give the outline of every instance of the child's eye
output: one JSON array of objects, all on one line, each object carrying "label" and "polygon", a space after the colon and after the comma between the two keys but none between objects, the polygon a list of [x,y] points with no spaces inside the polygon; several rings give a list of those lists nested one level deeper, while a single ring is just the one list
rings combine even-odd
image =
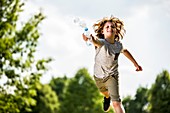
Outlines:
[{"label": "child's eye", "polygon": [[109,28],[109,26],[105,27],[108,28]]},{"label": "child's eye", "polygon": [[116,28],[114,25],[112,26],[106,26],[106,28],[112,27],[110,28]]},{"label": "child's eye", "polygon": [[115,26],[110,26],[113,28],[115,28]]}]

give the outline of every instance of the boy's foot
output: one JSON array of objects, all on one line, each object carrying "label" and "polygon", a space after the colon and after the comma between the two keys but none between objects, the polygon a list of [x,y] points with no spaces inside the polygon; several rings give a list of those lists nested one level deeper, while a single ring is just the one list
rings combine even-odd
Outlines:
[{"label": "boy's foot", "polygon": [[104,97],[103,108],[103,109],[105,112],[109,111],[110,105],[110,97],[108,98]]}]

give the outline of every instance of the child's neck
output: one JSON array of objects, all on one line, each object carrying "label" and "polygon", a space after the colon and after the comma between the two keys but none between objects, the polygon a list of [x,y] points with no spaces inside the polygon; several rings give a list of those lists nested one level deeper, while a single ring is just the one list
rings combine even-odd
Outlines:
[{"label": "child's neck", "polygon": [[105,38],[106,41],[112,44],[116,41],[115,40],[114,38]]}]

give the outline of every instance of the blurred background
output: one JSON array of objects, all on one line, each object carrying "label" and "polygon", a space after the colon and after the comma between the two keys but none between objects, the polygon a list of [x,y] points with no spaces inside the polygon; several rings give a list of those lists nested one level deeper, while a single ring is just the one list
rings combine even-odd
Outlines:
[{"label": "blurred background", "polygon": [[[94,1],[88,0],[84,1],[76,0],[69,1],[65,0],[52,0],[48,1],[42,0],[30,0],[26,1],[22,0],[1,0],[0,11],[1,15],[0,26],[0,49],[0,58],[1,56],[0,65],[1,70],[0,73],[1,78],[0,80],[1,90],[0,110],[3,113],[27,112],[44,113],[48,112],[61,113],[69,113],[67,112],[76,113],[85,112],[102,113],[102,98],[103,98],[96,88],[92,77],[93,75],[93,70],[95,51],[94,46],[87,46],[82,37],[83,30],[73,22],[74,18],[81,18],[87,25],[91,33],[94,35],[92,25],[98,20],[112,15],[122,20],[125,25],[126,33],[122,41],[124,48],[127,48],[132,54],[139,64],[143,67],[143,72],[136,72],[133,64],[121,54],[119,58],[120,86],[120,94],[127,113],[137,113],[143,113],[147,112],[152,113],[168,113],[169,102],[170,86],[169,87],[170,79],[169,70],[170,64],[170,48],[168,44],[170,41],[170,31],[170,0],[145,0],[141,1],[137,0],[133,0],[129,1],[125,0],[118,1],[114,0],[92,0]],[[160,106],[155,109],[154,106]],[[7,109],[11,107],[11,111]]]}]

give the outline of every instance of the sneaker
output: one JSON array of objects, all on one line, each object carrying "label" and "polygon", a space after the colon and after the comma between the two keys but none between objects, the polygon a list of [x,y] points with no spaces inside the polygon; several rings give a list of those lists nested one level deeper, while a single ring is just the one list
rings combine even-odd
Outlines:
[{"label": "sneaker", "polygon": [[104,97],[103,108],[103,109],[105,112],[109,111],[110,105],[110,97],[108,98]]}]

